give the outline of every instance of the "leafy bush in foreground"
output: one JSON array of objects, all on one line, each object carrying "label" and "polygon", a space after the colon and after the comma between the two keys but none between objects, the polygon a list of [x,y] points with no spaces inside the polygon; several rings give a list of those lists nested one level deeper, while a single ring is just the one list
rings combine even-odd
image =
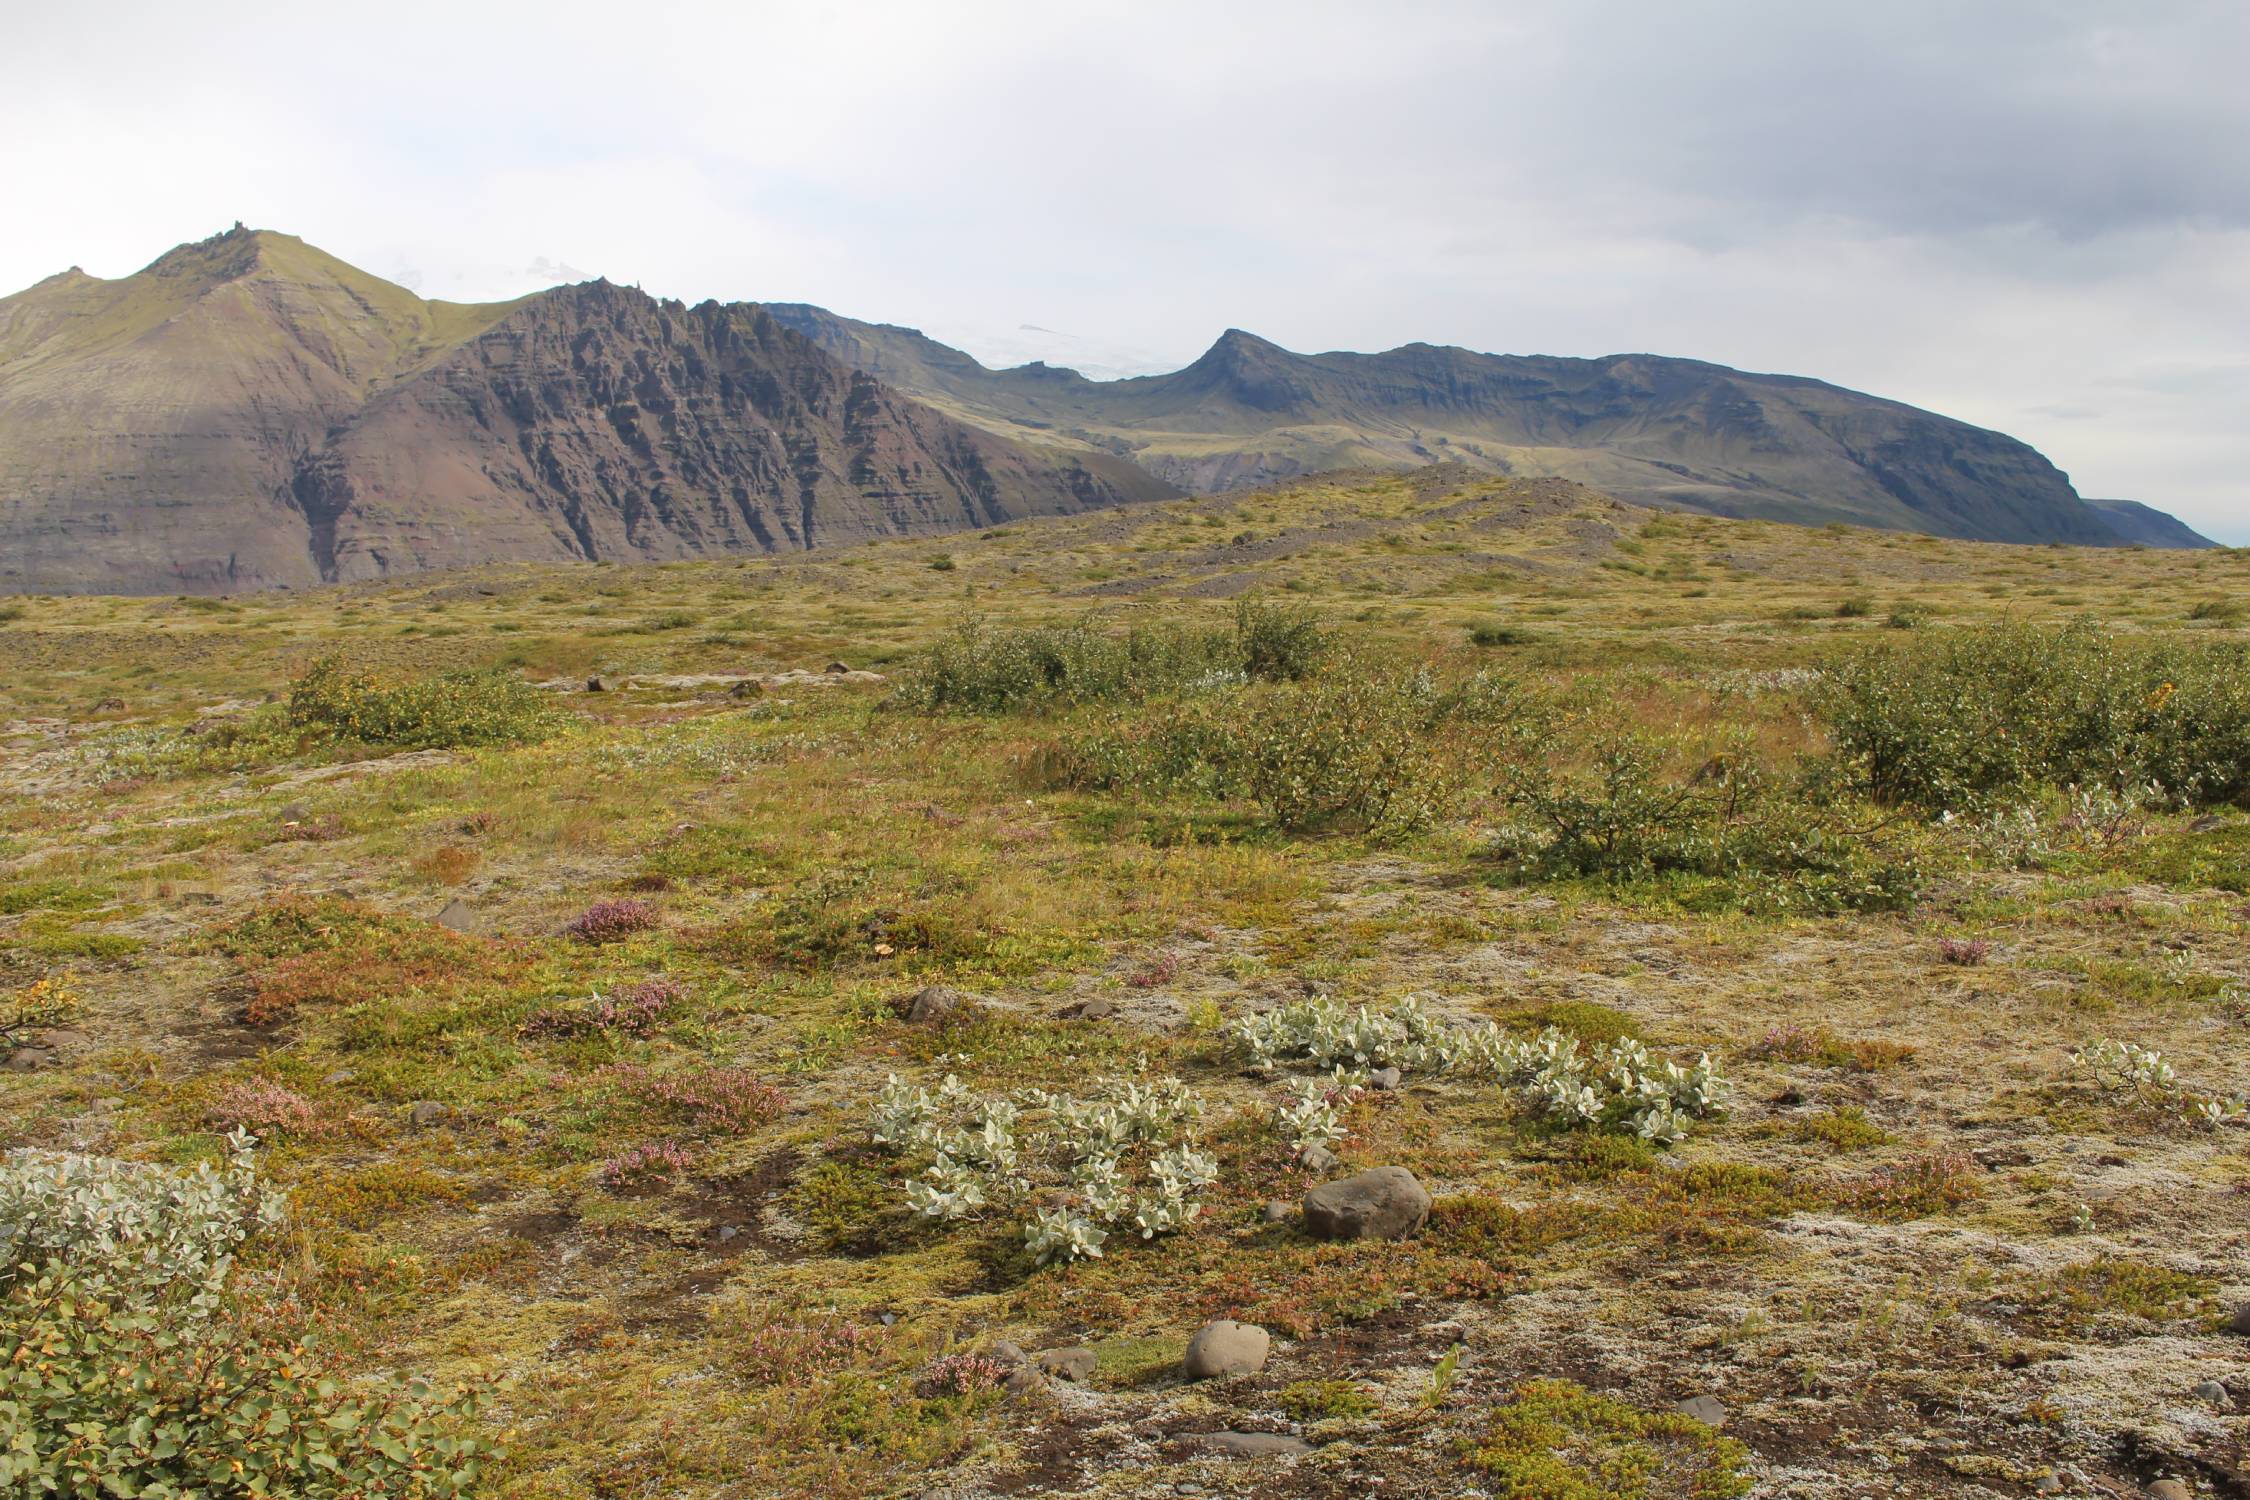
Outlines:
[{"label": "leafy bush in foreground", "polygon": [[256,1182],[248,1136],[236,1135],[228,1165],[184,1172],[68,1153],[18,1150],[0,1167],[0,1388],[0,1492],[84,1497],[131,1496],[154,1500],[279,1494],[318,1500],[461,1496],[472,1492],[490,1452],[456,1429],[477,1410],[473,1394],[438,1395],[422,1382],[330,1379],[304,1349],[276,1332],[265,1311],[239,1295],[232,1276],[236,1248],[282,1215],[281,1198]]},{"label": "leafy bush in foreground", "polygon": [[527,744],[549,737],[568,719],[541,690],[504,670],[458,671],[398,681],[348,669],[335,658],[323,658],[294,683],[287,704],[288,721],[297,729],[327,740],[421,748],[447,749]]},{"label": "leafy bush in foreground", "polygon": [[2081,623],[2069,627],[2011,626],[1919,634],[1910,647],[1862,652],[1836,670],[1819,700],[1839,753],[1868,792],[1884,801],[1958,812],[1976,808],[2002,794],[2038,786],[2099,786],[2119,791],[2153,782],[2178,802],[2205,803],[2250,799],[2250,650],[2231,643],[2136,640]]},{"label": "leafy bush in foreground", "polygon": [[1089,620],[1069,625],[998,629],[971,620],[929,649],[918,670],[900,690],[899,701],[925,711],[950,710],[983,713],[1042,711],[1077,705],[1128,702],[1250,682],[1298,680],[1311,672],[1328,649],[1325,635],[1308,609],[1243,602],[1230,630],[1170,624],[1110,633]]}]

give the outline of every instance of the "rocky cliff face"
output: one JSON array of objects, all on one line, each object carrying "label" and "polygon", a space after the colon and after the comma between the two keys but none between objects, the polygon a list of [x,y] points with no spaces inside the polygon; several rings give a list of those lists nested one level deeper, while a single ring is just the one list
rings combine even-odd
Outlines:
[{"label": "rocky cliff face", "polygon": [[292,491],[311,525],[311,553],[324,576],[345,580],[501,558],[672,559],[714,552],[795,550],[823,543],[962,529],[1169,494],[1130,466],[1095,455],[1046,455],[950,419],[831,358],[752,305],[662,303],[637,292],[597,283],[546,293],[424,370],[381,391],[302,463]]},{"label": "rocky cliff face", "polygon": [[1041,365],[994,371],[909,329],[859,323],[816,308],[789,304],[775,313],[842,359],[885,372],[903,388],[1001,432],[1042,434],[1124,456],[1185,489],[1214,492],[1351,464],[1406,465],[1453,461],[1496,472],[1575,479],[1628,500],[1741,516],[1810,523],[1843,522],[1986,540],[2113,545],[2128,538],[2039,453],[2017,440],[1904,405],[1799,377],[1752,374],[1697,361],[1639,354],[1590,359],[1489,355],[1419,343],[1377,354],[1299,355],[1239,330],[1227,331],[1200,360],[1172,374],[1100,383]]},{"label": "rocky cliff face", "polygon": [[239,230],[171,253],[138,275],[107,283],[71,271],[0,302],[0,591],[163,593],[295,586],[499,560],[657,559],[949,530],[1169,495],[1171,488],[1111,455],[1046,451],[951,419],[840,362],[753,305],[682,306],[598,282],[481,308],[426,302],[285,236]]}]

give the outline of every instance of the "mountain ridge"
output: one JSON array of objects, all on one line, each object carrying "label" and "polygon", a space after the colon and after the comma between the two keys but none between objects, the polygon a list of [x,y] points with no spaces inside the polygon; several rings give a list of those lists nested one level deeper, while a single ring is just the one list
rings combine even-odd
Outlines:
[{"label": "mountain ridge", "polygon": [[204,592],[289,586],[499,560],[652,560],[946,530],[1172,495],[1177,491],[1113,456],[1035,448],[959,422],[852,369],[748,303],[687,306],[598,280],[492,305],[429,302],[284,234],[236,228],[173,249],[132,275],[108,281],[66,271],[0,301],[0,589],[17,592]]},{"label": "mountain ridge", "polygon": [[859,322],[805,303],[682,303],[597,279],[486,305],[427,300],[289,235],[237,226],[108,280],[71,267],[0,300],[0,591],[160,593],[287,587],[492,561],[661,560],[966,529],[1188,493],[1226,492],[1321,472],[1455,462],[1485,473],[1576,481],[1628,501],[1754,519],[1860,524],[1970,539],[2091,545],[2210,546],[2170,516],[2130,502],[2086,502],[2046,458],[2013,438],[1809,377],[1759,374],[1667,355],[1509,356],[1420,342],[1377,353],[1298,354],[1236,327],[1180,371],[1104,382],[1040,361],[996,371],[913,328]]},{"label": "mountain ridge", "polygon": [[1574,479],[1633,501],[1717,514],[1816,523],[1838,521],[1971,539],[2117,546],[2162,534],[2208,546],[2191,531],[2124,524],[2084,500],[2045,456],[2010,436],[1807,376],[1746,372],[1702,360],[1638,353],[1589,358],[1483,354],[1454,346],[1415,342],[1377,353],[1296,354],[1243,329],[1228,328],[1201,357],[1173,373],[1099,382],[1043,364],[993,370],[915,330],[855,321],[807,304],[772,304],[775,314],[834,352],[965,418],[1004,432],[1039,432],[1125,456],[1190,491],[1222,491],[1337,467],[1459,460],[1491,472]]}]

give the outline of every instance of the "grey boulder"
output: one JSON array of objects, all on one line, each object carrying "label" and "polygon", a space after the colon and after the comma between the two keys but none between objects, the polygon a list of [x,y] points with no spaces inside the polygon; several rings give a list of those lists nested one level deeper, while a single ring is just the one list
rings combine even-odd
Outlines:
[{"label": "grey boulder", "polygon": [[1401,1166],[1384,1166],[1316,1187],[1305,1195],[1303,1206],[1305,1228],[1313,1237],[1326,1240],[1399,1239],[1418,1231],[1428,1216],[1432,1198],[1410,1171]]}]

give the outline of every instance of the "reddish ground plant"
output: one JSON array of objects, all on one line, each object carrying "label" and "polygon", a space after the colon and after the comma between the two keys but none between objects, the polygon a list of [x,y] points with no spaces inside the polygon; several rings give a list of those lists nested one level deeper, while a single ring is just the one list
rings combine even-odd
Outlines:
[{"label": "reddish ground plant", "polygon": [[237,961],[249,986],[244,1018],[252,1025],[271,1025],[291,1019],[303,1007],[355,1004],[412,995],[447,1001],[472,990],[507,983],[523,968],[526,958],[518,945],[453,932],[434,924],[412,921],[352,901],[286,896],[260,907],[207,938],[208,947]]},{"label": "reddish ground plant", "polygon": [[952,1354],[934,1361],[924,1370],[918,1383],[918,1389],[924,1396],[967,1396],[994,1389],[1004,1382],[1007,1376],[1007,1368],[989,1357],[971,1354]]},{"label": "reddish ground plant", "polygon": [[683,1147],[667,1140],[636,1145],[606,1160],[599,1169],[598,1178],[603,1186],[612,1190],[636,1190],[648,1188],[684,1175],[691,1165],[691,1157]]},{"label": "reddish ground plant", "polygon": [[308,1099],[274,1080],[259,1077],[232,1084],[216,1097],[205,1112],[206,1121],[223,1133],[243,1129],[264,1140],[290,1136],[304,1138],[320,1134],[323,1128],[315,1105]]},{"label": "reddish ground plant", "polygon": [[686,998],[686,989],[670,979],[656,978],[637,983],[606,997],[597,993],[585,1004],[549,1007],[534,1014],[522,1026],[526,1035],[577,1036],[602,1035],[645,1039],[655,1033],[664,1015]]},{"label": "reddish ground plant", "polygon": [[746,1376],[755,1383],[767,1385],[792,1385],[852,1362],[875,1348],[882,1336],[881,1328],[852,1323],[831,1316],[804,1320],[762,1322],[730,1341],[731,1350]]},{"label": "reddish ground plant", "polygon": [[1171,953],[1161,953],[1124,979],[1126,986],[1137,988],[1155,988],[1170,982],[1177,974],[1179,967],[1179,957]]},{"label": "reddish ground plant", "polygon": [[1993,951],[1993,942],[1983,939],[1960,939],[1947,937],[1938,940],[1938,955],[1941,962],[1954,966],[1971,967],[1983,964]]},{"label": "reddish ground plant", "polygon": [[1976,1196],[1974,1160],[1962,1153],[1934,1152],[1880,1168],[1848,1186],[1841,1198],[1847,1208],[1871,1218],[1896,1220],[1922,1217],[1964,1204]]},{"label": "reddish ground plant", "polygon": [[655,909],[646,902],[630,899],[617,899],[598,902],[570,923],[566,929],[570,935],[582,941],[595,944],[613,942],[656,927],[658,920]]},{"label": "reddish ground plant", "polygon": [[722,1067],[657,1076],[639,1063],[620,1063],[603,1070],[599,1076],[641,1101],[668,1113],[683,1126],[702,1135],[739,1135],[775,1119],[787,1109],[788,1100],[781,1090],[746,1069]]}]

